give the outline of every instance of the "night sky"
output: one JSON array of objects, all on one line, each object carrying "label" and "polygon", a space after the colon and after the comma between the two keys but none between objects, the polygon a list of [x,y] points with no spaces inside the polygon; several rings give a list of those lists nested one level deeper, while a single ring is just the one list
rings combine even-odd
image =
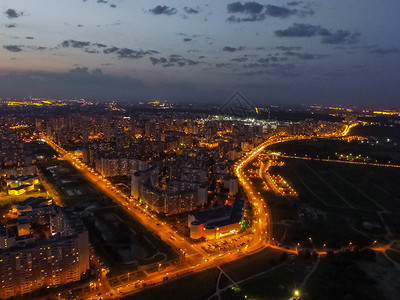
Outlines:
[{"label": "night sky", "polygon": [[158,99],[182,102],[223,102],[238,89],[254,104],[353,104],[400,107],[400,0],[364,0],[276,1],[241,2],[216,0],[192,1],[112,0],[1,0],[0,35],[0,97],[42,97],[145,101]]}]

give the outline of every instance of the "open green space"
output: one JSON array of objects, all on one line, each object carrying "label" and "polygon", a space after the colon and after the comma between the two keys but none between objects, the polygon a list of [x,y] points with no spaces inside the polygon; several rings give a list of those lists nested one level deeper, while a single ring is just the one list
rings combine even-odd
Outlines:
[{"label": "open green space", "polygon": [[386,250],[386,254],[394,261],[399,264],[400,264],[400,252],[392,250]]},{"label": "open green space", "polygon": [[287,155],[302,156],[317,158],[323,158],[338,159],[342,153],[345,156],[349,155],[354,158],[360,156],[358,161],[363,161],[375,163],[388,163],[389,161],[396,164],[400,164],[400,153],[398,144],[383,142],[376,144],[375,142],[359,141],[356,140],[349,142],[343,140],[323,139],[311,139],[309,140],[299,140],[276,144],[268,147],[268,150],[281,152]]},{"label": "open green space", "polygon": [[391,248],[396,250],[400,251],[400,241],[398,240],[394,242],[393,243],[391,246]]},{"label": "open green space", "polygon": [[235,288],[226,291],[223,295],[221,299],[244,299],[247,295],[247,299],[263,299],[286,300],[293,296],[293,292],[301,283],[305,275],[304,270],[300,270],[295,268],[289,267],[285,264],[264,274],[254,278],[239,285],[239,289],[235,293]]},{"label": "open green space", "polygon": [[[313,216],[306,216],[302,218],[303,227],[294,228],[287,237],[297,236],[301,240],[305,238],[304,234],[308,232],[318,244],[326,243],[330,246],[335,248],[346,243],[357,241],[365,246],[374,239],[383,237],[386,233],[385,225],[376,212],[385,210],[385,221],[389,213],[394,216],[400,215],[400,202],[397,196],[399,187],[392,179],[400,176],[400,170],[396,169],[361,165],[354,165],[290,159],[284,159],[286,165],[275,170],[291,183],[294,188],[299,194],[299,205],[307,204],[318,210]],[[395,229],[392,233],[396,233],[399,229]]]},{"label": "open green space", "polygon": [[175,280],[172,280],[159,286],[154,287],[126,297],[123,299],[141,300],[166,299],[185,300],[189,299],[194,300],[206,299],[214,293],[216,289],[216,285],[219,272],[215,267],[201,272],[192,274]]},{"label": "open green space", "polygon": [[[282,168],[283,172],[283,177],[293,183],[296,191],[298,186],[301,186],[303,190],[303,194],[305,191],[315,203],[316,201],[318,206],[323,205],[321,206],[329,205],[349,208],[350,206],[340,197],[336,194],[333,186],[327,180],[322,178],[321,175],[306,163],[302,161],[295,161],[293,162],[288,160],[284,162],[287,164]],[[289,170],[289,172],[285,172],[285,168]]]},{"label": "open green space", "polygon": [[[322,247],[325,243],[328,248],[339,248],[352,243],[361,246],[371,245],[374,240],[385,240],[388,233],[396,235],[400,232],[398,219],[400,218],[400,186],[397,181],[400,176],[400,168],[395,168],[308,160],[281,158],[286,164],[282,167],[275,166],[269,169],[270,173],[280,175],[299,193],[298,197],[283,197],[265,189],[265,183],[258,176],[258,163],[249,164],[245,169],[245,173],[249,175],[252,184],[268,204],[271,210],[272,222],[272,235],[278,243],[286,245],[295,246],[300,242],[301,247]],[[315,141],[303,141],[307,144],[326,143],[325,139]],[[345,146],[350,147],[352,143],[345,142]],[[309,237],[312,237],[313,245],[309,242]],[[281,143],[280,146],[291,143]]]},{"label": "open green space", "polygon": [[291,159],[285,159],[285,166],[279,169],[279,173],[293,183],[296,190],[299,190],[300,197],[310,199],[318,206],[343,206],[343,208],[351,208],[373,212],[381,210],[386,210],[396,214],[400,214],[400,199],[398,196],[400,192],[400,188],[394,179],[400,177],[400,169],[396,169],[361,165],[353,165],[312,161],[307,161]]},{"label": "open green space", "polygon": [[384,299],[381,292],[376,284],[375,280],[371,279],[365,271],[359,267],[353,258],[349,257],[342,257],[338,258],[327,258],[323,259],[315,272],[310,278],[305,288],[302,292],[306,299],[374,299]]},{"label": "open green space", "polygon": [[368,137],[373,136],[379,138],[388,138],[392,140],[400,140],[400,133],[399,126],[388,126],[370,125],[364,126],[358,125],[360,126],[353,127],[350,131],[349,135],[354,135]]},{"label": "open green space", "polygon": [[221,269],[225,271],[234,281],[239,281],[244,279],[255,274],[260,273],[273,267],[280,263],[282,256],[283,251],[271,248],[267,248],[255,254],[246,256],[246,257],[221,265]]}]

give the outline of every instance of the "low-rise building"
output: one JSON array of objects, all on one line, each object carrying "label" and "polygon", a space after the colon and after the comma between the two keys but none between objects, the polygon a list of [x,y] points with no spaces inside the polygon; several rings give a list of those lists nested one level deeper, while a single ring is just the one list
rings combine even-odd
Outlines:
[{"label": "low-rise building", "polygon": [[188,226],[190,229],[190,238],[195,239],[205,238],[211,240],[220,238],[229,235],[238,233],[242,228],[245,201],[243,200],[236,199],[232,206],[228,205],[215,209],[193,212],[188,215]]}]

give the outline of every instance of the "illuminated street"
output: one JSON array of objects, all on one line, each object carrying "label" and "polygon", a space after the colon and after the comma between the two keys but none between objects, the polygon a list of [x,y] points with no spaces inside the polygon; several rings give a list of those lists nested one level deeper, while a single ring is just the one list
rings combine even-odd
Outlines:
[{"label": "illuminated street", "polygon": [[[211,241],[194,245],[186,239],[176,234],[173,229],[164,222],[158,220],[157,216],[146,209],[129,196],[123,194],[118,188],[114,186],[104,177],[82,163],[78,157],[66,151],[57,145],[50,139],[44,135],[40,136],[44,140],[83,174],[89,180],[93,183],[108,196],[118,203],[135,218],[174,249],[177,254],[181,256],[181,264],[165,270],[160,263],[159,271],[148,275],[145,280],[138,281],[133,278],[130,282],[116,288],[117,292],[125,294],[135,292],[145,286],[154,285],[163,282],[165,277],[172,278],[191,272],[199,271],[225,263],[259,251],[270,245],[271,239],[271,224],[270,211],[265,200],[250,182],[248,174],[244,171],[247,165],[262,155],[267,147],[277,143],[308,138],[304,136],[287,136],[280,134],[275,134],[241,158],[234,166],[234,171],[250,202],[254,209],[254,222],[251,234],[239,235],[234,241],[228,237],[216,243]],[[346,125],[344,131],[332,134],[324,134],[324,137],[336,134],[343,136],[348,133],[351,126]],[[221,250],[225,239],[231,246],[227,250]],[[297,252],[293,249],[282,249],[289,252]],[[207,248],[212,251],[206,252]],[[213,242],[214,246],[210,247]]]},{"label": "illuminated street", "polygon": [[62,1],[3,0],[0,92],[0,299],[87,300],[119,299],[130,300],[219,300],[398,299],[400,267],[400,94],[398,79],[400,73],[399,0],[389,0],[380,5],[371,0],[357,1],[152,1],[96,0]]}]

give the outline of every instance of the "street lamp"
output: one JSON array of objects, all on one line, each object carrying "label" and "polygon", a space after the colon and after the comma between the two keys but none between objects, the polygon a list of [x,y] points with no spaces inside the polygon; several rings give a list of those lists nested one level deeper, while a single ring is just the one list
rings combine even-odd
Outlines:
[{"label": "street lamp", "polygon": [[294,296],[290,299],[295,300],[299,300],[300,298],[300,291],[298,290],[294,290]]}]

